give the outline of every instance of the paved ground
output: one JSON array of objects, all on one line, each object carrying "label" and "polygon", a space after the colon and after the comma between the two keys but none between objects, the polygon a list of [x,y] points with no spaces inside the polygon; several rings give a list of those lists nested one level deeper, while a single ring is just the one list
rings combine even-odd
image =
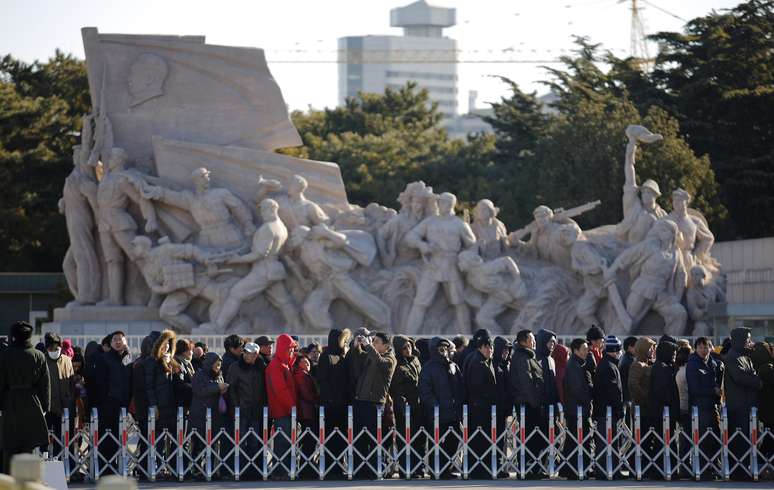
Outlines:
[{"label": "paved ground", "polygon": [[[684,481],[670,482],[648,481],[639,482],[627,480],[617,481],[532,481],[510,480],[485,481],[475,480],[463,481],[455,480],[437,481],[429,480],[415,481],[393,480],[383,481],[324,481],[303,481],[287,482],[259,481],[239,482],[227,481],[172,483],[162,482],[141,484],[140,489],[157,489],[172,490],[195,489],[252,489],[261,490],[299,488],[307,490],[326,489],[344,489],[351,490],[367,488],[381,488],[387,490],[414,490],[428,488],[444,489],[499,488],[532,488],[542,490],[564,490],[581,486],[584,490],[603,489],[608,490],[624,486],[628,489],[645,489],[694,490],[702,488],[729,490],[740,489],[766,489],[773,488],[774,484],[770,481],[754,483],[730,482],[700,482]],[[77,485],[69,488],[94,488],[89,485]]]}]

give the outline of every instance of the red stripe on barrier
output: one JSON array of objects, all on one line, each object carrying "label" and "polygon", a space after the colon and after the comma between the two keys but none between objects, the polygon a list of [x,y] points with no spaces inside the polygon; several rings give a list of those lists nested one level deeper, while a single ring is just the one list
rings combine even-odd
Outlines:
[{"label": "red stripe on barrier", "polygon": [[325,431],[324,427],[320,427],[319,432],[319,438],[320,444],[323,444],[325,440]]},{"label": "red stripe on barrier", "polygon": [[670,441],[670,430],[668,427],[665,431],[664,435],[665,437],[665,445],[669,445]]},{"label": "red stripe on barrier", "polygon": [[751,440],[752,446],[756,446],[757,444],[757,429],[752,429],[751,434]]},{"label": "red stripe on barrier", "polygon": [[436,427],[434,430],[434,435],[435,443],[437,444],[439,441],[440,437],[440,433],[439,428]]},{"label": "red stripe on barrier", "polygon": [[555,430],[553,427],[549,427],[549,443],[553,445],[555,440]]},{"label": "red stripe on barrier", "polygon": [[496,442],[497,438],[496,428],[492,428],[491,431],[491,440]]},{"label": "red stripe on barrier", "polygon": [[381,427],[377,427],[376,434],[377,444],[381,444],[382,438],[382,431]]},{"label": "red stripe on barrier", "polygon": [[208,429],[207,432],[207,444],[210,445],[211,445],[212,437],[212,433],[211,429]]},{"label": "red stripe on barrier", "polygon": [[239,444],[240,442],[240,431],[237,427],[235,430],[235,444]]},{"label": "red stripe on barrier", "polygon": [[66,430],[64,435],[65,441],[65,446],[69,446],[70,444],[70,435],[69,430]]},{"label": "red stripe on barrier", "polygon": [[524,443],[526,438],[525,435],[525,429],[522,425],[520,428],[520,434],[521,442]]},{"label": "red stripe on barrier", "polygon": [[128,434],[126,430],[125,429],[122,433],[122,446],[126,447],[128,443]]},{"label": "red stripe on barrier", "polygon": [[463,438],[465,443],[469,442],[468,441],[468,429],[467,427],[463,427]]},{"label": "red stripe on barrier", "polygon": [[151,441],[151,445],[155,445],[156,441],[155,434],[155,430],[153,430],[150,435]]},{"label": "red stripe on barrier", "polygon": [[612,428],[608,428],[607,431],[607,441],[608,445],[612,444]]},{"label": "red stripe on barrier", "polygon": [[698,429],[693,431],[693,440],[695,445],[698,445],[699,443],[699,433]]},{"label": "red stripe on barrier", "polygon": [[636,444],[640,444],[641,437],[640,430],[641,429],[637,428],[635,430],[635,438]]},{"label": "red stripe on barrier", "polygon": [[347,435],[348,443],[351,444],[353,440],[353,433],[351,428],[348,428],[347,431]]},{"label": "red stripe on barrier", "polygon": [[411,440],[411,432],[410,427],[407,426],[405,430],[405,438],[407,445]]},{"label": "red stripe on barrier", "polygon": [[183,440],[184,436],[183,435],[183,431],[181,430],[179,431],[178,432],[178,441],[179,445],[181,445],[183,444]]}]

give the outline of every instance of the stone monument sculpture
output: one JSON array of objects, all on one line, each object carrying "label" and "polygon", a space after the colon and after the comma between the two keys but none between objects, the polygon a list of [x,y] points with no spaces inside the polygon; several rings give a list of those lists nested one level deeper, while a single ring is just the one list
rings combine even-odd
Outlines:
[{"label": "stone monument sculpture", "polygon": [[470,331],[470,312],[464,300],[464,282],[457,265],[457,255],[464,249],[475,247],[476,239],[469,225],[454,214],[456,198],[453,194],[444,192],[437,199],[439,215],[426,218],[412,229],[406,236],[406,243],[420,252],[424,264],[421,276],[406,325],[406,330],[410,335],[419,333],[427,309],[432,303],[438,288],[442,286],[448,302],[454,307],[457,331],[465,332]]},{"label": "stone monument sculpture", "polygon": [[510,233],[497,217],[499,210],[493,201],[481,195],[472,209],[465,209],[451,192],[436,193],[424,181],[409,182],[397,198],[399,212],[379,203],[349,204],[337,164],[290,157],[273,150],[302,144],[260,49],[207,45],[202,36],[158,36],[105,34],[86,27],[83,32],[93,113],[85,117],[80,145],[73,149],[73,170],[64,182],[60,209],[65,216],[70,244],[62,266],[74,300],[56,311],[47,329],[74,335],[100,335],[118,329],[137,334],[169,327],[190,334],[256,333],[321,333],[331,328],[358,328],[365,323],[377,329],[411,334],[470,333],[473,328],[486,328],[496,334],[512,334],[523,328],[544,328],[571,335],[598,324],[611,333],[703,334],[709,332],[714,304],[724,302],[722,272],[710,254],[714,238],[703,216],[688,206],[691,196],[686,190],[674,189],[669,214],[657,204],[662,191],[653,179],[637,184],[635,157],[638,145],[658,144],[662,137],[639,125],[626,128],[622,219],[618,224],[583,230],[573,218],[599,207],[599,200],[568,209],[537,206],[533,221]]},{"label": "stone monument sculpture", "polygon": [[249,264],[251,268],[249,273],[238,281],[230,290],[223,306],[209,327],[214,333],[223,332],[237,314],[242,303],[264,292],[271,303],[282,312],[288,328],[292,330],[300,330],[302,326],[297,309],[283,282],[287,275],[284,266],[279,260],[279,254],[288,238],[288,230],[278,216],[279,204],[272,199],[264,199],[260,206],[263,223],[254,234],[251,251],[243,255],[233,257],[226,260],[227,264]]},{"label": "stone monument sculpture", "polygon": [[98,256],[95,229],[95,215],[98,209],[97,198],[97,183],[93,167],[88,164],[88,149],[79,144],[73,147],[73,170],[65,180],[62,197],[59,202],[59,210],[65,217],[70,245],[64,258],[63,269],[69,287],[75,298],[71,305],[89,305],[97,303],[101,298],[101,268]]},{"label": "stone monument sculpture", "polygon": [[329,312],[332,302],[337,299],[343,300],[350,306],[362,314],[374,327],[382,329],[391,329],[390,311],[386,304],[369,292],[351,277],[350,273],[359,265],[368,266],[375,259],[376,247],[371,236],[359,231],[340,232],[332,230],[326,224],[322,223],[312,228],[302,225],[296,227],[292,232],[290,243],[291,249],[298,249],[302,263],[308,270],[314,285],[303,304],[303,313],[308,324],[319,331],[327,331],[335,326]]}]

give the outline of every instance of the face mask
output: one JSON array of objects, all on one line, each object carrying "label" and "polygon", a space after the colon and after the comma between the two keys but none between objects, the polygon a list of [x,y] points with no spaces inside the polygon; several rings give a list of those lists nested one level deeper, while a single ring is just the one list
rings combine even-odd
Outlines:
[{"label": "face mask", "polygon": [[57,360],[61,355],[61,348],[54,351],[47,351],[47,352],[49,356],[52,360]]}]

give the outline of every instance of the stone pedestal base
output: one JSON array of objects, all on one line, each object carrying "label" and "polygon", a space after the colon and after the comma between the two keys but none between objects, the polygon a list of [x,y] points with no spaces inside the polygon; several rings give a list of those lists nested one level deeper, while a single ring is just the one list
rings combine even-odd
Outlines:
[{"label": "stone pedestal base", "polygon": [[145,306],[90,306],[86,307],[59,308],[54,310],[54,321],[43,325],[43,332],[55,332],[64,338],[81,336],[100,337],[117,330],[123,330],[128,336],[145,335],[154,330],[160,331],[168,327],[158,317],[158,309]]}]

